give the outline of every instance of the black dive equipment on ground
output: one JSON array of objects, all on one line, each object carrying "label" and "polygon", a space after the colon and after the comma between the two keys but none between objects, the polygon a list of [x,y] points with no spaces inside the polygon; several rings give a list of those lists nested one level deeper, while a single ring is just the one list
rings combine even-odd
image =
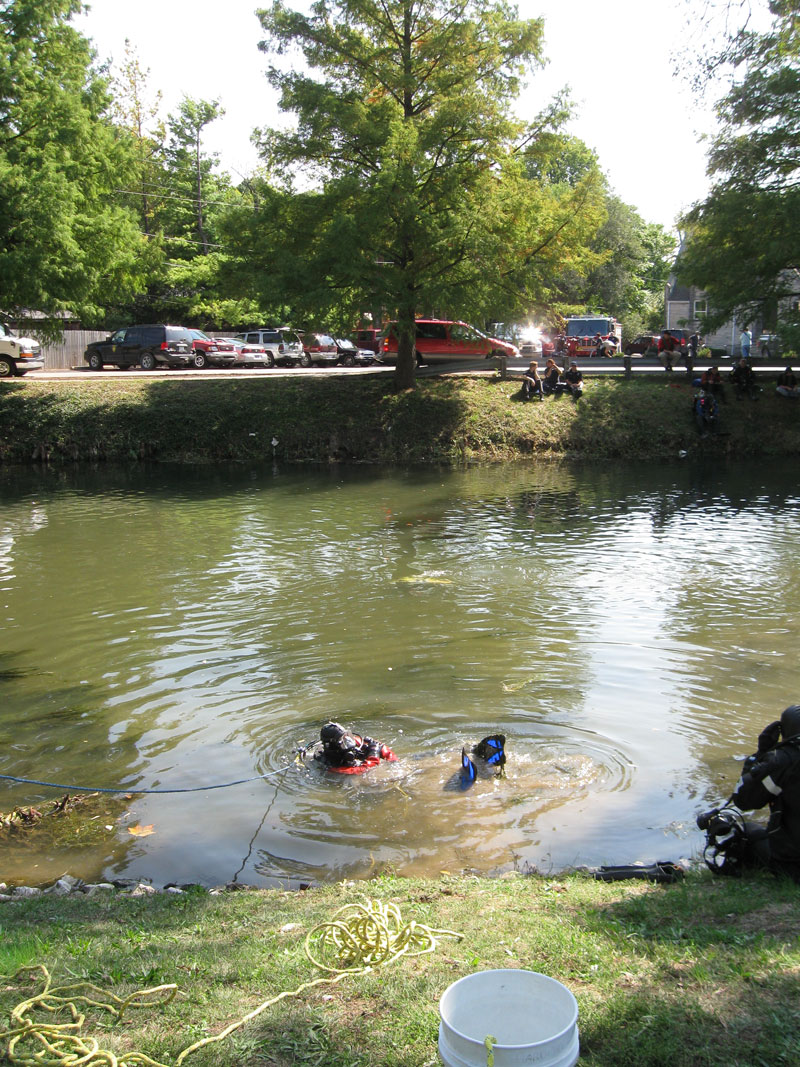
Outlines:
[{"label": "black dive equipment on ground", "polygon": [[706,843],[703,850],[703,859],[710,870],[716,874],[737,876],[741,875],[748,849],[744,816],[734,807],[727,805],[698,815],[696,821],[698,828],[706,833]]}]

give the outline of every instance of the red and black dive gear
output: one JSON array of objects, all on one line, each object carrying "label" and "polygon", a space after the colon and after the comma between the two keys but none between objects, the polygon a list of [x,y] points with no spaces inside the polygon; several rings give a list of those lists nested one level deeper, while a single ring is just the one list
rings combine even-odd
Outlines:
[{"label": "red and black dive gear", "polygon": [[343,774],[361,774],[378,765],[381,760],[396,761],[397,757],[388,746],[373,739],[349,732],[337,722],[328,722],[322,728],[320,733],[321,747],[314,753],[314,758],[323,763],[328,771]]}]

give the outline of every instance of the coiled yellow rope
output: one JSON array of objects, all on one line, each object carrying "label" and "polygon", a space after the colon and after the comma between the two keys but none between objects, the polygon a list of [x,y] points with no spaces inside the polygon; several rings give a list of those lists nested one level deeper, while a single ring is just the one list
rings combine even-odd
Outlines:
[{"label": "coiled yellow rope", "polygon": [[[53,988],[48,968],[40,964],[18,970],[14,977],[39,970],[44,978],[44,989],[19,1004],[12,1010],[10,1028],[0,1033],[5,1059],[18,1067],[169,1067],[137,1051],[120,1058],[112,1052],[101,1048],[95,1038],[84,1035],[85,1015],[77,1005],[102,1009],[119,1021],[128,1008],[168,1005],[179,988],[174,983],[138,990],[123,999],[87,982]],[[304,950],[309,961],[328,975],[301,984],[296,990],[280,992],[213,1037],[202,1039],[184,1049],[176,1058],[175,1067],[200,1048],[221,1041],[282,999],[299,996],[303,991],[323,983],[334,984],[347,976],[368,972],[405,956],[416,956],[435,951],[438,937],[463,937],[454,931],[432,928],[413,921],[404,925],[398,906],[369,899],[363,904],[348,904],[338,910],[330,920],[313,928],[306,936]],[[56,1015],[68,1010],[71,1022],[57,1023],[31,1017],[34,1012]]]}]

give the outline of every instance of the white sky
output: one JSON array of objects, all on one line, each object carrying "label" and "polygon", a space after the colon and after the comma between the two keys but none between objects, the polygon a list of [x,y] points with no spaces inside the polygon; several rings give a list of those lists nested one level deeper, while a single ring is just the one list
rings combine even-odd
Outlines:
[{"label": "white sky", "polygon": [[[560,86],[569,85],[578,108],[569,129],[596,151],[614,192],[647,220],[672,228],[678,213],[706,194],[705,153],[698,134],[713,132],[713,119],[673,75],[674,57],[694,45],[692,29],[686,26],[687,8],[680,0],[518,0],[521,17],[544,17],[548,66],[534,77],[522,103],[533,115]],[[281,121],[276,95],[263,77],[267,59],[256,47],[263,34],[254,10],[268,6],[268,0],[227,0],[213,5],[206,0],[90,0],[90,11],[77,24],[93,40],[101,59],[123,60],[126,37],[136,49],[143,69],[149,68],[152,91],[162,90],[164,115],[175,109],[182,96],[220,100],[226,115],[206,129],[205,147],[220,154],[220,166],[233,175],[251,173],[258,161],[249,137],[254,127],[276,125]]]}]

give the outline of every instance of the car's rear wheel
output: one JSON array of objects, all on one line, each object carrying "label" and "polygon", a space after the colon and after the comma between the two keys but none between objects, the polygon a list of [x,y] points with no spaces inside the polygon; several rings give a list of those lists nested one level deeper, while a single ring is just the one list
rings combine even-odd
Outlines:
[{"label": "car's rear wheel", "polygon": [[204,369],[209,366],[209,362],[204,352],[200,351],[196,351],[193,356],[192,362],[195,368],[200,369]]},{"label": "car's rear wheel", "polygon": [[89,356],[88,363],[90,368],[94,371],[101,371],[103,368],[103,361],[99,353],[93,351]]},{"label": "car's rear wheel", "polygon": [[4,356],[0,356],[0,378],[6,378],[14,376],[16,369],[15,363],[9,358]]},{"label": "car's rear wheel", "polygon": [[154,355],[149,352],[144,352],[140,358],[140,365],[142,370],[149,371],[154,370],[157,362]]},{"label": "car's rear wheel", "polygon": [[422,357],[419,351],[415,349],[414,356],[417,367],[423,366],[424,362]]},{"label": "car's rear wheel", "polygon": [[267,352],[264,360],[264,364],[267,368],[271,368],[275,366],[275,358],[271,352]]},{"label": "car's rear wheel", "polygon": [[301,367],[308,368],[312,366],[312,361],[309,353],[303,352],[298,361]]},{"label": "car's rear wheel", "polygon": [[352,354],[348,354],[343,357],[341,361],[343,366],[347,367],[351,367],[355,365],[355,359]]}]

